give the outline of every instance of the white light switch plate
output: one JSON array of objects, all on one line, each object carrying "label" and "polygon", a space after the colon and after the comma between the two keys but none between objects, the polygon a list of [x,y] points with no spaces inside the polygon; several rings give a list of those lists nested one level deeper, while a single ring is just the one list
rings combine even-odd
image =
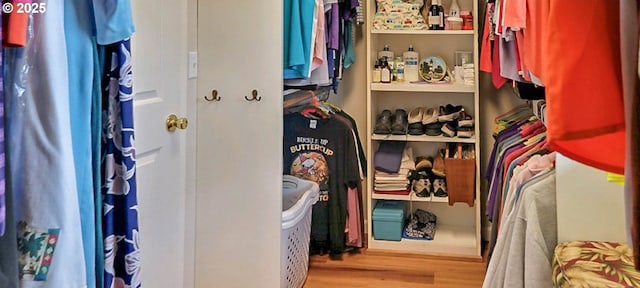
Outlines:
[{"label": "white light switch plate", "polygon": [[197,78],[198,70],[198,56],[196,51],[192,51],[188,53],[189,55],[189,61],[188,66],[189,64],[188,71],[188,79],[192,79]]}]

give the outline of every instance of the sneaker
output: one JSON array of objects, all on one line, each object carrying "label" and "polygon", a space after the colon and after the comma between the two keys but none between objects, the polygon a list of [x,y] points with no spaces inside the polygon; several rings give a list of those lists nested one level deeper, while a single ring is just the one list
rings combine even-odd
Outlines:
[{"label": "sneaker", "polygon": [[474,126],[474,122],[472,117],[463,110],[460,114],[459,125],[459,127],[472,127]]},{"label": "sneaker", "polygon": [[411,183],[412,183],[411,188],[413,192],[415,192],[416,196],[421,197],[429,197],[431,193],[432,189],[432,177],[431,173],[427,170],[416,170],[411,177],[413,179]]},{"label": "sneaker", "polygon": [[441,129],[441,132],[442,130],[444,136],[449,137],[455,137],[457,133],[458,128],[458,124],[457,120],[453,120],[455,121],[450,121],[443,125]]},{"label": "sneaker", "polygon": [[413,135],[420,135],[424,134],[422,122],[424,113],[426,109],[423,107],[418,107],[410,111],[408,118],[408,134]]},{"label": "sneaker", "polygon": [[438,109],[432,108],[428,108],[423,115],[422,123],[423,125],[427,125],[432,124],[438,122],[439,116],[439,114]]},{"label": "sneaker", "polygon": [[438,120],[440,122],[446,122],[455,120],[459,118],[460,113],[464,110],[462,106],[458,105],[459,106],[454,106],[450,104],[445,105],[447,106],[440,106],[439,111],[439,115],[440,113]]},{"label": "sneaker", "polygon": [[435,197],[447,197],[448,195],[447,189],[446,186],[446,180],[443,178],[435,178],[433,181],[432,190],[433,188],[432,192]]}]

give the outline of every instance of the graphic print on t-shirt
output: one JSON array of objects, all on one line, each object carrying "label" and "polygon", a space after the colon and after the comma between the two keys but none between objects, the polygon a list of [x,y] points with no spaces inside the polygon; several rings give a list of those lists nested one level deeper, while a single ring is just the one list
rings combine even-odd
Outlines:
[{"label": "graphic print on t-shirt", "polygon": [[[290,169],[290,174],[299,178],[315,182],[319,185],[320,191],[319,201],[325,201],[325,202],[329,200],[329,187],[328,183],[329,179],[329,166],[327,160],[323,154],[329,156],[333,156],[333,151],[325,146],[329,141],[325,139],[319,139],[307,137],[297,137],[298,144],[291,146],[290,150],[292,154],[297,153],[293,159]],[[309,152],[312,151],[319,151],[317,152]]]}]

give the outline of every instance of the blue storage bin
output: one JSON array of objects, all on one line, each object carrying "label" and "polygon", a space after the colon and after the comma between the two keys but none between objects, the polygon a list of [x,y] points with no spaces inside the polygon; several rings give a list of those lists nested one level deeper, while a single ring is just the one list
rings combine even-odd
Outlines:
[{"label": "blue storage bin", "polygon": [[373,235],[376,240],[387,240],[400,241],[402,238],[402,233],[404,221],[405,207],[405,202],[401,201],[389,201],[381,200],[376,203],[372,214],[373,226]]}]

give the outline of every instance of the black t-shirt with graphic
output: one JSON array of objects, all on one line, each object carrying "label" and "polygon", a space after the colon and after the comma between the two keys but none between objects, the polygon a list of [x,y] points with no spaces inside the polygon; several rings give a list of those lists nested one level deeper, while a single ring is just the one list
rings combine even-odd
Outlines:
[{"label": "black t-shirt with graphic", "polygon": [[342,122],[336,119],[311,119],[296,113],[284,116],[284,157],[283,173],[319,183],[320,195],[318,203],[313,207],[311,238],[312,249],[328,249],[330,253],[341,253],[345,248],[345,226],[347,214],[347,188],[349,183],[357,183],[360,179],[355,144],[351,129]]}]

